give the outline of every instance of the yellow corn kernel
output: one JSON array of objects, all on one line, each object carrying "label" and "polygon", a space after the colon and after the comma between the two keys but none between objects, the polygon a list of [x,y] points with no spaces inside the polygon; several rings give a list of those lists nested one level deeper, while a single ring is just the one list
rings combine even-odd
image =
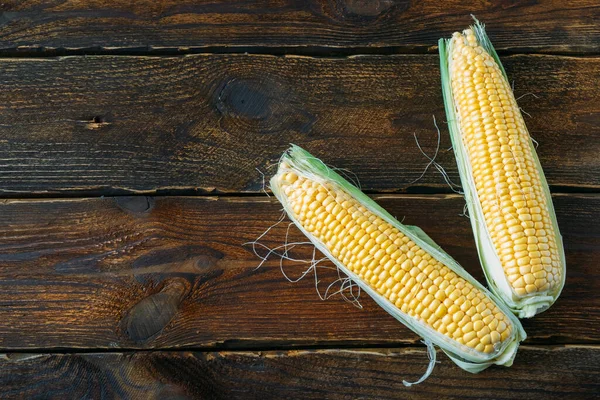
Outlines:
[{"label": "yellow corn kernel", "polygon": [[[324,244],[337,259],[344,255],[344,265],[359,276],[406,314],[421,320],[440,333],[478,351],[489,353],[495,350],[489,345],[495,338],[510,335],[511,322],[485,294],[437,260],[408,238],[398,229],[367,210],[348,193],[329,183],[317,183],[306,177],[288,171],[280,181],[293,217],[312,235]],[[335,215],[350,218],[346,224],[340,224]],[[503,331],[491,329],[492,326],[503,327]]]},{"label": "yellow corn kernel", "polygon": [[[559,258],[555,232],[550,219],[542,217],[550,215],[548,201],[543,193],[541,177],[533,162],[533,154],[530,145],[530,138],[510,86],[495,60],[479,43],[472,29],[468,29],[461,33],[455,33],[452,38],[450,78],[452,93],[459,118],[461,136],[469,158],[476,190],[490,235],[508,281],[517,295],[530,295],[551,289],[560,284],[561,270],[558,265],[552,265],[552,261]],[[532,275],[532,266],[541,265],[541,270],[549,269],[553,278]],[[551,255],[542,257],[538,243],[548,243]],[[526,268],[516,270],[515,266]]]}]

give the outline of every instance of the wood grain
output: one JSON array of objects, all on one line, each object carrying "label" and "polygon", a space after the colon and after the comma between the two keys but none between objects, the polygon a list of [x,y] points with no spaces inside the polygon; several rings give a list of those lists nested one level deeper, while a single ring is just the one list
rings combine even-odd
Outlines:
[{"label": "wood grain", "polygon": [[[256,168],[270,176],[282,152],[293,142],[302,146],[331,165],[354,171],[365,189],[371,191],[450,191],[441,176],[432,168],[417,182],[428,161],[417,149],[414,134],[430,156],[435,152],[437,137],[432,117],[436,116],[443,136],[438,160],[456,182],[458,178],[446,128],[436,55],[366,56],[335,59],[246,55],[199,55],[174,58],[97,56],[50,59],[5,59],[0,62],[0,143],[0,194],[4,196],[59,195],[108,195],[134,193],[180,194],[215,192],[260,193],[263,180]],[[555,188],[597,190],[600,186],[600,121],[599,82],[600,57],[577,58],[553,56],[511,56],[503,58],[523,107],[533,118],[526,117],[532,136],[540,142],[538,151],[549,182]]]},{"label": "wood grain", "polygon": [[[280,207],[275,200],[262,197],[215,198],[171,197],[148,198],[140,196],[98,199],[4,200],[0,205],[0,337],[0,349],[123,348],[222,348],[239,349],[309,345],[354,345],[416,343],[420,339],[383,311],[363,294],[361,311],[338,296],[322,302],[315,292],[313,275],[297,283],[289,283],[283,277],[276,257],[257,270],[258,259],[244,243],[254,240],[280,217]],[[600,279],[596,272],[600,247],[600,195],[573,195],[554,196],[566,248],[568,271],[566,287],[557,303],[549,310],[524,324],[530,343],[598,343],[600,339]],[[420,226],[450,254],[478,279],[482,280],[469,222],[460,215],[465,201],[457,195],[433,195],[427,196],[389,195],[374,197],[381,205],[406,223]],[[284,242],[288,223],[281,223],[260,241],[272,248]],[[334,271],[319,269],[320,291],[338,277]],[[307,265],[292,262],[283,269],[292,277],[299,276]],[[312,257],[312,249],[306,246],[293,249],[289,254],[299,258]],[[303,236],[292,228],[289,241],[301,241]]]},{"label": "wood grain", "polygon": [[439,351],[440,362],[428,380],[419,385],[408,388],[403,386],[402,380],[415,381],[423,374],[427,360],[424,348],[387,349],[244,352],[159,352],[87,354],[0,354],[0,381],[3,398],[43,398],[48,399],[77,398],[184,399],[325,399],[429,399],[437,396],[446,399],[483,398],[506,399],[529,399],[542,393],[545,398],[575,399],[592,398],[600,392],[600,350],[596,347],[575,346],[559,347],[522,346],[512,367],[493,367],[475,376],[461,370]]},{"label": "wood grain", "polygon": [[0,47],[6,49],[37,46],[74,49],[156,48],[189,49],[223,48],[226,52],[238,48],[282,48],[287,52],[299,48],[305,51],[338,52],[350,47],[360,51],[426,49],[437,44],[437,40],[465,27],[472,22],[470,14],[474,14],[488,25],[491,38],[498,48],[517,51],[558,52],[596,52],[600,51],[599,4],[594,0],[563,1],[557,0],[531,1],[502,0],[498,1],[452,0],[441,2],[434,0],[411,1],[405,0],[319,0],[237,1],[171,0],[132,2],[125,0],[64,0],[60,1],[40,0],[21,1],[11,0],[1,4]]}]

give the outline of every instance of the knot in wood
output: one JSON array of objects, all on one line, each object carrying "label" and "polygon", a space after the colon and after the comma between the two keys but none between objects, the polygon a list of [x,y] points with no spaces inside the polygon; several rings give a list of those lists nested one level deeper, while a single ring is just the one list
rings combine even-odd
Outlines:
[{"label": "knot in wood", "polygon": [[190,290],[190,285],[186,280],[176,278],[166,282],[159,291],[144,298],[133,306],[126,314],[121,323],[121,329],[130,340],[139,344],[147,342],[159,335],[177,313],[181,303]]},{"label": "knot in wood", "polygon": [[115,197],[115,201],[119,207],[125,211],[133,213],[143,213],[148,212],[152,208],[153,202],[153,198],[146,196],[119,196]]},{"label": "knot in wood", "polygon": [[341,0],[341,5],[344,10],[344,17],[348,17],[352,20],[352,17],[360,17],[375,18],[385,13],[392,8],[399,8],[403,10],[409,7],[411,1],[407,0],[401,0],[397,1],[391,0]]}]

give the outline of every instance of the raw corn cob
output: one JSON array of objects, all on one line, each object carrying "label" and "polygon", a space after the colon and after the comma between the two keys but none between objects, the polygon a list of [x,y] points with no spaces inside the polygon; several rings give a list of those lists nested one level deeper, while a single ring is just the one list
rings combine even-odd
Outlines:
[{"label": "raw corn cob", "polygon": [[565,282],[565,261],[563,247],[548,186],[523,118],[502,65],[481,24],[477,21],[475,26],[453,35],[449,40],[441,39],[439,43],[443,92],[449,128],[481,262],[491,290],[498,296],[520,317],[530,317],[545,310],[558,298]]},{"label": "raw corn cob", "polygon": [[294,146],[282,156],[277,173],[270,181],[271,188],[290,218],[318,249],[328,257],[389,313],[421,336],[442,348],[454,362],[467,371],[478,372],[493,364],[511,366],[519,344],[526,336],[519,322],[501,302],[474,279],[440,248],[419,228],[401,224],[372,200],[331,169],[299,147]]}]

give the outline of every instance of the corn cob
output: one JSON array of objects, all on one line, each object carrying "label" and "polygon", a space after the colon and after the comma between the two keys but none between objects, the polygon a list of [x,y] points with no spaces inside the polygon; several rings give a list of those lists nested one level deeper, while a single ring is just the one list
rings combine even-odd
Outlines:
[{"label": "corn cob", "polygon": [[485,289],[444,252],[420,229],[401,224],[355,187],[301,148],[294,146],[282,157],[277,174],[271,180],[271,188],[291,219],[309,239],[345,273],[392,315],[422,336],[441,347],[458,365],[471,372],[478,372],[492,364],[511,365],[520,341],[526,336],[518,320]]},{"label": "corn cob", "polygon": [[450,40],[440,39],[440,50],[443,92],[452,140],[482,265],[491,288],[519,317],[530,317],[548,308],[558,297],[564,284],[565,272],[564,252],[548,187],[531,139],[503,68],[481,24],[477,24],[461,33],[454,33]]}]

